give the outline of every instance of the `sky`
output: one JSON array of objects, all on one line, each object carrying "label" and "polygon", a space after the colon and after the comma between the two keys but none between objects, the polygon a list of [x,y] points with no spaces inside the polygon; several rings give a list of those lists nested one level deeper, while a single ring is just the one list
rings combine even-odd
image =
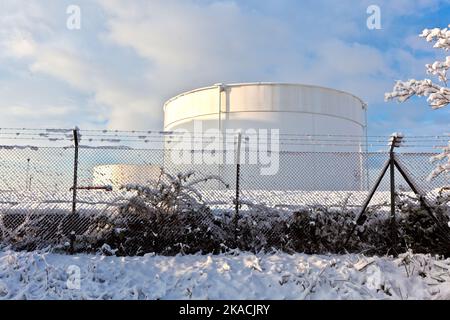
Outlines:
[{"label": "sky", "polygon": [[[450,108],[432,111],[424,99],[412,99],[404,104],[384,101],[384,93],[392,90],[395,80],[426,79],[425,64],[445,57],[445,53],[435,49],[418,36],[424,28],[445,27],[450,23],[450,1],[428,0],[313,0],[309,1],[287,0],[248,0],[244,1],[212,0],[153,0],[149,1],[83,0],[0,0],[0,127],[64,128],[136,130],[161,129],[163,121],[163,102],[180,92],[217,83],[262,82],[290,82],[326,86],[350,92],[362,98],[368,105],[369,135],[388,135],[397,130],[409,135],[439,135],[450,132]],[[366,23],[369,16],[367,9],[371,4],[380,7],[381,29],[369,30]],[[67,8],[72,5],[80,7],[80,29],[67,28]]]}]

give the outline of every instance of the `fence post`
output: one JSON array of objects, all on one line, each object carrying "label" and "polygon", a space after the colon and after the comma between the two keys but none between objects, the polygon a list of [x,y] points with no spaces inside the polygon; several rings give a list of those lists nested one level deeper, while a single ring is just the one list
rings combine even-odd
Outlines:
[{"label": "fence post", "polygon": [[237,147],[236,168],[236,186],[235,207],[235,215],[234,219],[235,227],[235,241],[237,241],[238,220],[239,216],[240,196],[240,166],[241,146],[241,142],[242,136],[240,132],[238,135]]},{"label": "fence post", "polygon": [[391,238],[394,245],[398,244],[397,243],[397,238],[395,206],[395,159],[394,148],[399,147],[403,139],[403,135],[398,133],[394,133],[391,137],[390,142],[391,143],[390,148],[389,158],[390,168],[390,201],[391,213],[390,217],[391,233]]},{"label": "fence post", "polygon": [[[390,207],[391,212],[390,217],[391,232],[392,242],[395,243],[396,241],[396,231],[395,233],[396,225],[395,227],[396,222],[395,207],[395,171],[394,156],[393,147],[392,145],[390,152],[390,205],[391,209]],[[392,139],[395,140],[395,138]]]},{"label": "fence post", "polygon": [[74,166],[73,183],[72,192],[73,190],[72,209],[72,214],[76,214],[77,189],[78,169],[78,161],[79,141],[79,130],[80,129],[76,128],[73,130],[74,144],[75,149],[74,154]]},{"label": "fence post", "polygon": [[388,169],[390,168],[390,182],[391,204],[391,227],[392,237],[393,243],[396,239],[397,235],[395,223],[395,177],[394,179],[395,171],[395,167],[396,161],[395,159],[394,148],[400,147],[403,138],[403,134],[394,133],[390,139],[390,158],[386,162],[381,172],[376,181],[374,186],[371,190],[362,207],[356,218],[355,222],[344,243],[343,248],[345,248],[349,241],[356,228],[362,222],[360,221],[365,220],[365,212],[371,200],[379,186],[382,180],[386,174]]}]

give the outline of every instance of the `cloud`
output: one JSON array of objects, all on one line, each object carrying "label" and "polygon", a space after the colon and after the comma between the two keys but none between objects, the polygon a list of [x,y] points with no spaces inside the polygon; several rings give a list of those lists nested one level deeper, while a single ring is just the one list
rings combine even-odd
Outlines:
[{"label": "cloud", "polygon": [[182,89],[199,85],[239,80],[243,78],[262,77],[265,72],[265,65],[277,63],[276,56],[282,59],[290,54],[287,50],[283,52],[289,41],[290,31],[281,23],[257,14],[244,14],[238,5],[232,2],[214,2],[204,6],[192,1],[175,1],[169,2],[156,0],[150,2],[144,1],[127,4],[128,10],[123,10],[123,2],[115,1],[101,1],[103,8],[109,13],[107,39],[119,46],[132,48],[141,57],[149,61],[152,67],[148,70],[147,79],[156,84],[155,88],[162,94],[167,93],[167,87]]},{"label": "cloud", "polygon": [[[355,42],[348,42],[339,38],[355,37],[360,31],[354,28],[354,21],[350,25],[343,16],[332,23],[334,31],[329,32],[319,28],[311,28],[312,20],[324,21],[324,15],[321,11],[305,12],[304,16],[311,24],[300,23],[296,29],[287,21],[262,14],[258,11],[248,12],[233,2],[210,2],[205,6],[193,1],[177,1],[169,2],[156,0],[151,2],[139,1],[126,5],[119,1],[99,1],[108,15],[108,30],[105,35],[106,39],[118,46],[131,48],[142,58],[147,60],[152,67],[147,71],[146,78],[150,83],[155,95],[162,97],[168,97],[180,91],[219,82],[263,81],[302,82],[331,86],[365,95],[369,90],[359,90],[364,83],[372,84],[378,81],[377,75],[390,73],[382,52],[376,48]],[[340,7],[334,14],[338,15],[344,10]],[[376,92],[381,98],[383,92]]]},{"label": "cloud", "polygon": [[136,85],[128,83],[120,75],[105,69],[97,64],[88,61],[72,52],[66,52],[53,49],[48,50],[43,49],[35,57],[35,61],[30,65],[30,70],[35,73],[43,73],[62,80],[66,82],[86,95],[90,95],[97,105],[106,106],[109,108],[108,117],[108,124],[111,128],[122,129],[128,129],[134,126],[141,128],[148,125],[153,126],[157,123],[152,123],[151,114],[151,110],[152,98],[145,94],[145,86]]},{"label": "cloud", "polygon": [[23,36],[16,35],[16,36],[9,39],[5,41],[4,46],[7,49],[4,54],[14,57],[25,57],[34,55],[36,52],[36,44],[32,38],[28,33],[27,35]]},{"label": "cloud", "polygon": [[[57,28],[47,16],[36,16],[36,12],[43,12],[36,9],[37,3],[32,1],[32,5],[25,7],[17,13],[18,8],[11,5],[12,11],[1,19],[2,32],[3,36],[0,41],[1,58],[15,64],[17,68],[9,71],[9,77],[5,78],[0,77],[0,83],[9,84],[20,82],[23,86],[36,84],[36,78],[50,86],[37,93],[29,87],[29,100],[25,101],[22,97],[16,97],[20,104],[11,99],[13,93],[19,95],[21,90],[17,87],[0,97],[0,107],[8,112],[9,119],[3,119],[7,122],[17,122],[20,118],[25,124],[34,111],[36,116],[44,116],[40,118],[49,125],[55,122],[60,123],[78,123],[91,120],[93,115],[102,111],[107,120],[108,125],[119,129],[126,129],[132,127],[156,126],[160,121],[154,120],[150,117],[152,97],[146,95],[145,85],[140,81],[129,81],[128,77],[102,63],[102,56],[96,54],[90,44],[83,50],[65,28]],[[51,86],[57,86],[61,89],[60,83],[66,83],[70,87],[63,89],[63,94],[72,90],[76,91],[78,107],[74,109],[72,105],[68,106],[61,104],[54,108],[55,102],[40,98],[41,95],[53,96],[53,100],[58,100],[60,92],[46,92],[53,91]],[[95,115],[90,126],[105,122],[100,115]],[[26,17],[32,20],[41,18],[37,32]],[[56,108],[62,109],[59,113],[55,112],[49,117],[47,112]],[[75,119],[67,122],[68,113],[63,111],[69,109],[73,111],[69,114]],[[64,18],[65,13],[63,5],[59,11]],[[58,117],[63,121],[56,121]],[[54,6],[52,11],[56,10]]]}]

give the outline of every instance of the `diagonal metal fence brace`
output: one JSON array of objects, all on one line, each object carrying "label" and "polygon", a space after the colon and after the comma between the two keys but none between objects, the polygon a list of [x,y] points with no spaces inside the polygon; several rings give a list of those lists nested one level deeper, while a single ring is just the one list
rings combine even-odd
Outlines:
[{"label": "diagonal metal fence brace", "polygon": [[347,237],[347,238],[344,244],[344,248],[347,245],[357,226],[361,223],[361,219],[365,216],[365,212],[368,206],[380,184],[387,171],[391,164],[391,161],[392,160],[388,159],[385,164],[379,176],[364,203],[361,209],[356,218],[356,219],[355,223]]},{"label": "diagonal metal fence brace", "polygon": [[[411,189],[418,197],[418,199],[421,205],[426,211],[436,224],[439,229],[445,234],[450,235],[450,229],[448,229],[444,228],[437,218],[433,212],[430,205],[427,202],[423,194],[415,184],[404,169],[403,168],[401,164],[396,160],[398,159],[394,159],[394,164],[405,180]],[[448,235],[445,239],[445,240],[450,243],[450,239]]]}]

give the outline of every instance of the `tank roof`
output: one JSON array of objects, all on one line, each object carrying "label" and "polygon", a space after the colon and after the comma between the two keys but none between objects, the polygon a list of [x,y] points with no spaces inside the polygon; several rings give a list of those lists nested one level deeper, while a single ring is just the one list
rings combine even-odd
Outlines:
[{"label": "tank roof", "polygon": [[232,83],[228,84],[222,83],[218,83],[211,86],[202,87],[181,93],[171,98],[164,103],[163,110],[165,111],[166,105],[175,100],[185,95],[205,90],[217,88],[220,86],[223,87],[236,87],[247,86],[268,85],[294,86],[313,88],[328,90],[344,94],[351,96],[360,101],[360,102],[364,109],[367,107],[367,103],[365,103],[362,99],[355,95],[351,93],[344,91],[332,88],[317,85],[303,84],[299,83],[279,82],[249,82],[245,83]]}]

